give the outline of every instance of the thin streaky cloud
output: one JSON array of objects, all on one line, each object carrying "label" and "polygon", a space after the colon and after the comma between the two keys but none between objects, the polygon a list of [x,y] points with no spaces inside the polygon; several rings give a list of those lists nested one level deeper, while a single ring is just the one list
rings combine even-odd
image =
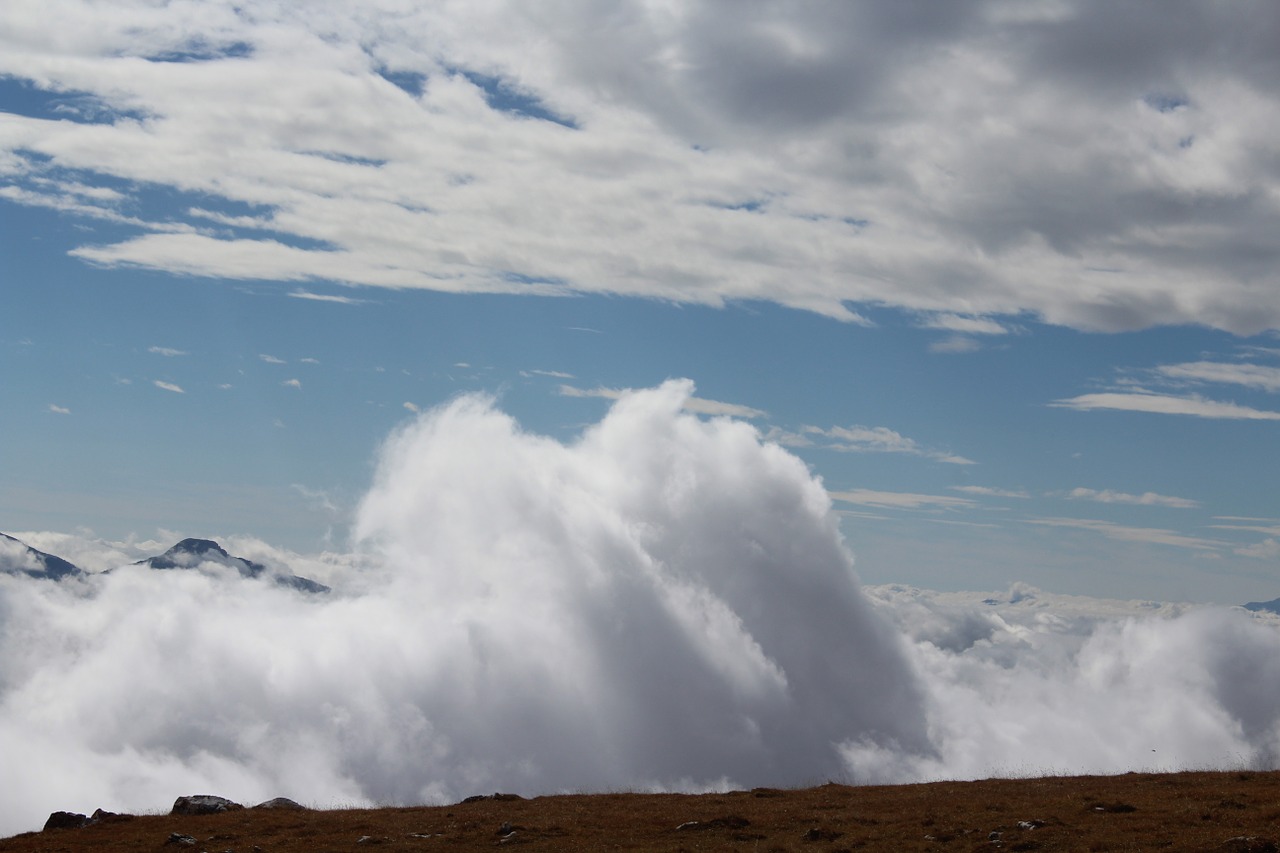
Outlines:
[{"label": "thin streaky cloud", "polygon": [[975,502],[968,499],[949,496],[880,491],[865,489],[853,489],[840,491],[829,491],[830,497],[835,500],[856,505],[902,509],[958,509],[976,506]]},{"label": "thin streaky cloud", "polygon": [[1025,519],[1023,523],[1052,527],[1084,530],[1099,533],[1112,540],[1157,544],[1203,551],[1217,550],[1226,543],[1218,541],[1189,536],[1167,529],[1130,527],[1103,520],[1048,517],[1050,518]]},{"label": "thin streaky cloud", "polygon": [[948,464],[973,465],[974,461],[958,455],[925,447],[914,440],[886,427],[871,427],[856,425],[848,427],[835,426],[828,429],[813,426],[803,426],[802,432],[809,435],[819,435],[829,442],[823,446],[828,449],[846,452],[860,452],[896,453],[916,456]]},{"label": "thin streaky cloud", "polygon": [[259,359],[266,363],[277,365],[283,365],[287,363],[286,361],[270,354],[259,354]]},{"label": "thin streaky cloud", "polygon": [[1192,416],[1215,419],[1280,420],[1280,412],[1261,410],[1233,403],[1210,400],[1195,395],[1179,396],[1151,393],[1132,393],[1102,392],[1082,395],[1049,403],[1049,407],[1074,409],[1080,411],[1109,410]]},{"label": "thin streaky cloud", "polygon": [[1200,507],[1200,502],[1191,499],[1162,495],[1152,492],[1146,492],[1140,495],[1108,490],[1097,490],[1078,486],[1066,493],[1065,497],[1072,500],[1086,500],[1102,503],[1168,507],[1186,509]]},{"label": "thin streaky cloud", "polygon": [[1260,389],[1270,392],[1280,392],[1280,367],[1274,367],[1243,363],[1229,363],[1201,361],[1161,366],[1155,369],[1157,374],[1167,379],[1205,383],[1231,384]]},{"label": "thin streaky cloud", "polygon": [[521,376],[527,378],[535,376],[562,379],[573,379],[577,378],[573,374],[561,371],[534,369],[518,371]]},{"label": "thin streaky cloud", "polygon": [[929,352],[944,354],[962,354],[975,352],[982,349],[982,344],[973,338],[960,335],[954,335],[946,339],[932,343],[928,346]]},{"label": "thin streaky cloud", "polygon": [[939,314],[923,317],[919,324],[923,328],[945,330],[963,334],[1002,335],[1009,333],[1009,329],[995,320],[985,317],[968,316],[953,314]]},{"label": "thin streaky cloud", "polygon": [[176,357],[190,355],[187,351],[180,350],[172,348],[159,346],[153,346],[148,348],[148,352],[167,357]]},{"label": "thin streaky cloud", "polygon": [[1280,539],[1270,538],[1256,544],[1233,549],[1233,553],[1242,556],[1258,559],[1274,559],[1280,556]]},{"label": "thin streaky cloud", "polygon": [[160,389],[180,394],[185,393],[183,388],[182,388],[176,384],[160,380],[153,380],[153,385]]},{"label": "thin streaky cloud", "polygon": [[293,298],[302,299],[313,301],[347,305],[365,304],[368,300],[329,294],[321,294],[303,290],[294,290],[287,295]]},{"label": "thin streaky cloud", "polygon": [[950,487],[952,490],[974,495],[1010,498],[1023,499],[1027,499],[1030,497],[1029,493],[1023,490],[1013,490],[970,485],[968,486],[954,486]]},{"label": "thin streaky cloud", "polygon": [[71,410],[69,408],[60,406],[55,404],[49,404],[48,410],[53,413],[60,414],[71,414]]},{"label": "thin streaky cloud", "polygon": [[1209,525],[1212,529],[1233,530],[1262,533],[1271,536],[1280,536],[1280,525],[1250,525],[1238,524],[1236,525],[1224,524]]},{"label": "thin streaky cloud", "polygon": [[299,379],[294,378],[283,381],[281,384],[284,386],[293,388],[297,389],[301,389],[302,385]]},{"label": "thin streaky cloud", "polygon": [[1217,521],[1238,521],[1259,522],[1271,524],[1280,524],[1280,519],[1261,517],[1245,516],[1223,515],[1216,515],[1212,518]]},{"label": "thin streaky cloud", "polygon": [[[768,412],[748,406],[690,396],[684,400],[683,409],[689,412],[711,416],[723,416],[747,419],[754,419],[767,417]],[[590,389],[584,389],[569,385],[561,384],[556,391],[561,396],[580,398],[595,398],[616,400],[633,390],[600,386]]]}]

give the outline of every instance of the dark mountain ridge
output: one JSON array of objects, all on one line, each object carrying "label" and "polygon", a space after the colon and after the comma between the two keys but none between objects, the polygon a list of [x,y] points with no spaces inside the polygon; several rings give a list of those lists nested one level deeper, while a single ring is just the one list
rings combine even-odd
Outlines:
[{"label": "dark mountain ridge", "polygon": [[1280,614],[1280,598],[1265,602],[1250,602],[1243,605],[1244,609],[1255,612],[1265,611]]},{"label": "dark mountain ridge", "polygon": [[214,540],[187,538],[177,543],[163,554],[140,561],[134,565],[144,565],[157,570],[174,570],[197,569],[202,565],[210,563],[234,569],[243,578],[266,578],[278,585],[310,593],[322,593],[331,591],[329,587],[304,577],[291,574],[273,574],[262,564],[231,555]]},{"label": "dark mountain ridge", "polygon": [[27,545],[16,538],[0,533],[0,572],[15,574],[24,574],[33,578],[49,580],[60,580],[64,578],[81,576],[85,573],[73,564],[59,557],[38,550]]},{"label": "dark mountain ridge", "polygon": [[[199,570],[209,564],[231,568],[242,578],[261,579],[305,593],[328,593],[329,587],[307,578],[288,573],[276,573],[259,563],[231,555],[216,542],[208,539],[188,538],[179,542],[162,554],[134,563],[155,570]],[[91,575],[66,560],[34,549],[14,537],[0,533],[0,573],[19,574],[38,579],[55,581]]]}]

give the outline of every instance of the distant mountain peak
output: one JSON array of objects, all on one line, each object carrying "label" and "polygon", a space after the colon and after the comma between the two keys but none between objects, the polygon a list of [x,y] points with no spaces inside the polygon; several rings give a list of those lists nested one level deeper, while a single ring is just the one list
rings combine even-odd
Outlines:
[{"label": "distant mountain peak", "polygon": [[1254,612],[1268,612],[1280,614],[1280,598],[1265,602],[1250,602],[1242,605],[1245,609]]},{"label": "distant mountain peak", "polygon": [[216,541],[197,538],[186,538],[177,543],[165,553],[182,552],[203,555],[211,551],[228,558],[229,554]]},{"label": "distant mountain peak", "polygon": [[66,560],[30,547],[16,538],[0,533],[0,573],[23,574],[34,578],[52,580],[60,580],[67,577],[77,577],[83,574],[82,570]]},{"label": "distant mountain peak", "polygon": [[177,569],[194,568],[205,562],[210,562],[230,566],[238,569],[242,575],[255,576],[263,571],[263,567],[256,564],[233,557],[215,541],[201,538],[186,538],[177,543],[162,554],[139,562],[155,569]]},{"label": "distant mountain peak", "polygon": [[210,563],[233,569],[242,577],[249,578],[265,577],[278,585],[309,593],[330,592],[329,587],[306,578],[286,573],[271,572],[263,564],[231,555],[214,540],[198,538],[185,538],[162,554],[139,562],[138,564],[161,570],[182,569],[197,569],[201,566]]}]

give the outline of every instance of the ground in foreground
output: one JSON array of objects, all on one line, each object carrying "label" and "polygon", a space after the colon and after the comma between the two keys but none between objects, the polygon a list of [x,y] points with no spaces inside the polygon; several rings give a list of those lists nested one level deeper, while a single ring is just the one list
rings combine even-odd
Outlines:
[{"label": "ground in foreground", "polygon": [[867,850],[934,851],[1108,851],[1157,849],[1257,853],[1280,850],[1280,772],[1195,773],[1020,779],[857,787],[830,784],[803,790],[756,789],[752,791],[704,795],[611,794],[550,796],[531,799],[489,796],[450,806],[319,811],[243,810],[199,817],[143,816],[81,828],[30,833],[0,840],[0,853],[35,851],[126,851],[281,853],[292,851],[459,851],[514,847],[524,851],[814,851]]}]

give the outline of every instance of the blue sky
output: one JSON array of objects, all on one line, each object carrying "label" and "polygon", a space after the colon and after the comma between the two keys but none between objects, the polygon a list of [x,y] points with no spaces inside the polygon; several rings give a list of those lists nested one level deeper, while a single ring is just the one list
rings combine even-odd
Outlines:
[{"label": "blue sky", "polygon": [[1019,580],[1061,593],[1229,603],[1280,596],[1280,398],[1280,318],[1277,72],[1272,51],[1280,15],[1269,7],[1129,6],[975,3],[913,13],[896,3],[814,4],[783,17],[769,5],[619,3],[608,15],[584,2],[537,9],[445,3],[409,12],[397,5],[193,3],[6,3],[0,31],[0,530],[79,531],[114,540],[172,534],[254,536],[302,553],[342,547],[384,438],[407,419],[469,391],[490,394],[527,429],[567,442],[602,417],[616,392],[688,376],[705,416],[739,416],[802,458],[827,486],[864,581],[950,589],[1002,589]]}]

